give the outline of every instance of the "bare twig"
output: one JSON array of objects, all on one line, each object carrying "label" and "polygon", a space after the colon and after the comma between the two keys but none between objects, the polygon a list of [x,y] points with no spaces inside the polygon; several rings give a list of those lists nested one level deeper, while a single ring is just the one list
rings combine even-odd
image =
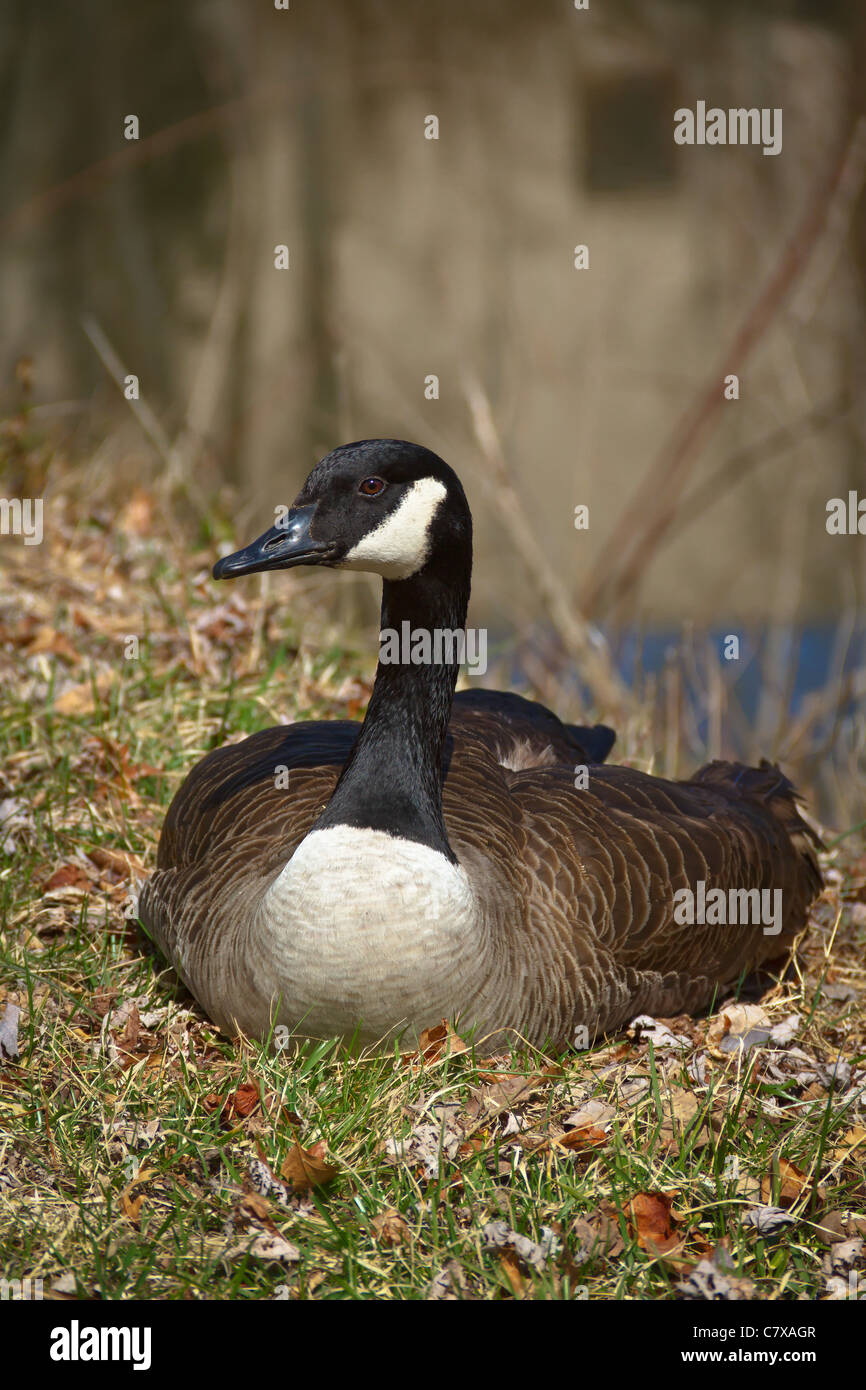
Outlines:
[{"label": "bare twig", "polygon": [[509,475],[487,395],[477,380],[469,379],[464,388],[477,441],[494,484],[491,490],[493,500],[529,575],[569,656],[579,666],[581,677],[591,689],[596,703],[613,717],[623,716],[632,705],[632,697],[614,669],[604,640],[591,632],[589,625],[576,610],[567,592],[546,558],[529,524]]},{"label": "bare twig", "polygon": [[170,464],[172,446],[158,418],[145,398],[139,394],[139,398],[135,399],[128,397],[125,392],[127,372],[120,358],[101,327],[91,315],[84,315],[81,320],[82,328],[95,350],[100,360],[124,397],[143,431],[165,463]]},{"label": "bare twig", "polygon": [[101,327],[92,316],[84,315],[81,321],[83,330],[93,346],[104,367],[123,395],[143,431],[166,465],[169,481],[183,487],[190,500],[203,515],[207,509],[206,502],[192,476],[184,472],[179,465],[177,450],[168,437],[159,419],[145,397],[139,392],[138,398],[127,397],[125,390],[127,373],[119,356]]},{"label": "bare twig", "polygon": [[836,422],[851,406],[851,397],[846,387],[828,401],[788,424],[783,425],[755,443],[746,446],[729,456],[705,482],[693,488],[685,497],[678,508],[677,521],[679,528],[695,520],[706,510],[741,481],[755,468],[795,444],[801,444],[809,435],[818,433]]}]

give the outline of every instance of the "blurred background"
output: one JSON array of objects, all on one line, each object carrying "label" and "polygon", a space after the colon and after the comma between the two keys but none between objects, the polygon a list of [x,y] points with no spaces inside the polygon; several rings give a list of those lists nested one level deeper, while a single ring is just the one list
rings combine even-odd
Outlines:
[{"label": "blurred background", "polygon": [[[267,526],[319,456],[349,439],[381,435],[413,438],[443,455],[464,479],[476,519],[477,551],[471,623],[490,627],[493,659],[486,683],[530,688],[566,712],[589,704],[622,727],[621,756],[655,755],[657,771],[688,772],[705,755],[776,756],[805,785],[825,816],[844,826],[863,817],[866,666],[863,614],[866,536],[827,534],[827,500],[866,490],[866,8],[857,0],[593,0],[581,11],[569,0],[442,0],[434,5],[376,0],[292,0],[288,9],[236,0],[35,6],[8,0],[0,12],[3,117],[0,396],[4,413],[2,495],[51,497],[77,467],[94,491],[159,493],[166,527],[190,528],[219,513],[245,542]],[[782,109],[784,146],[776,157],[755,146],[677,146],[673,112],[697,105]],[[349,624],[374,621],[377,587],[361,576],[328,577],[319,594]],[[740,637],[739,659],[724,660],[724,638]],[[139,377],[140,399],[123,398],[126,375]],[[723,378],[738,375],[739,398],[725,399]],[[288,247],[288,269],[274,269],[278,245]],[[588,268],[575,268],[575,247],[587,247]]]}]

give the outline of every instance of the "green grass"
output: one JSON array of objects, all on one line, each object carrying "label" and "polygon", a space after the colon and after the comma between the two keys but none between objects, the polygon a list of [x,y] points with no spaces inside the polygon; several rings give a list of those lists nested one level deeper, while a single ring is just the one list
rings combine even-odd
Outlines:
[{"label": "green grass", "polygon": [[[10,1002],[21,1008],[19,1061],[0,1063],[0,1245],[4,1278],[39,1277],[90,1298],[203,1298],[426,1299],[435,1280],[465,1299],[670,1298],[700,1260],[715,1257],[758,1298],[824,1297],[828,1246],[819,1225],[831,1210],[844,1213],[850,1235],[866,1212],[863,1082],[864,884],[861,838],[849,834],[832,853],[838,875],[815,910],[792,976],[762,1002],[773,1023],[796,1011],[803,1021],[794,1043],[812,1063],[756,1047],[742,1060],[713,1051],[709,1019],[671,1023],[691,1040],[683,1055],[625,1035],[557,1060],[520,1047],[492,1059],[480,1048],[429,1056],[354,1056],[333,1042],[288,1048],[223,1038],[146,946],[133,920],[135,880],[151,869],[162,816],[184,774],[207,749],[284,719],[360,715],[370,659],[325,621],[304,586],[287,578],[279,597],[252,584],[225,592],[195,578],[212,560],[210,551],[186,558],[158,540],[159,518],[142,534],[120,514],[114,526],[95,525],[82,505],[61,497],[39,553],[6,550],[8,600],[0,601],[0,800],[14,801],[20,822],[11,854],[0,854],[0,1015]],[[259,1159],[276,1175],[295,1145],[318,1146],[335,1172],[326,1184],[263,1199],[252,1192],[249,1166]],[[592,1099],[611,1107],[611,1115],[576,1149],[562,1146],[568,1116]],[[430,1117],[441,1132],[438,1159],[387,1148]],[[779,1200],[796,1221],[762,1237],[743,1218],[757,1204]],[[837,1093],[801,1076],[842,1056],[860,1081]],[[286,1265],[237,1250],[268,1234],[283,1236],[300,1256]],[[538,1245],[554,1237],[551,1253],[532,1256],[508,1233],[498,1246],[485,1228],[495,1221]],[[495,1077],[537,1078],[523,1095],[509,1102]],[[828,999],[821,991],[826,981],[853,985],[856,1002]],[[651,1244],[640,1204],[660,1214],[666,1234]],[[124,661],[121,642],[130,633],[140,637],[140,660]],[[252,1084],[258,1099],[248,1112],[230,1099]],[[684,1129],[670,1108],[697,1104]]]}]

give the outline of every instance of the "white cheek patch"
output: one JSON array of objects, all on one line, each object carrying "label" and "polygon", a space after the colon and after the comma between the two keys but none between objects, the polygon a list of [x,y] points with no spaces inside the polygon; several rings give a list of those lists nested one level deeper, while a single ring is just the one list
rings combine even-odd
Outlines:
[{"label": "white cheek patch", "polygon": [[338,567],[377,573],[387,579],[405,579],[418,572],[426,562],[430,547],[430,528],[437,509],[446,495],[445,484],[429,476],[416,481],[396,509],[349,551]]}]

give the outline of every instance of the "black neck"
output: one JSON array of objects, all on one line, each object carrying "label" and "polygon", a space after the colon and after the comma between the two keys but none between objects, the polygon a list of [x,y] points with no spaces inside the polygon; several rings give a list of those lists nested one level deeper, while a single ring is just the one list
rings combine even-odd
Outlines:
[{"label": "black neck", "polygon": [[[314,829],[341,824],[376,829],[430,846],[457,862],[447,838],[442,809],[442,755],[459,667],[447,642],[443,643],[443,664],[412,664],[380,662],[364,724],[331,799]],[[427,570],[407,580],[384,581],[380,629],[402,635],[404,622],[409,622],[411,632],[464,629],[469,599],[469,573],[459,580]]]}]

